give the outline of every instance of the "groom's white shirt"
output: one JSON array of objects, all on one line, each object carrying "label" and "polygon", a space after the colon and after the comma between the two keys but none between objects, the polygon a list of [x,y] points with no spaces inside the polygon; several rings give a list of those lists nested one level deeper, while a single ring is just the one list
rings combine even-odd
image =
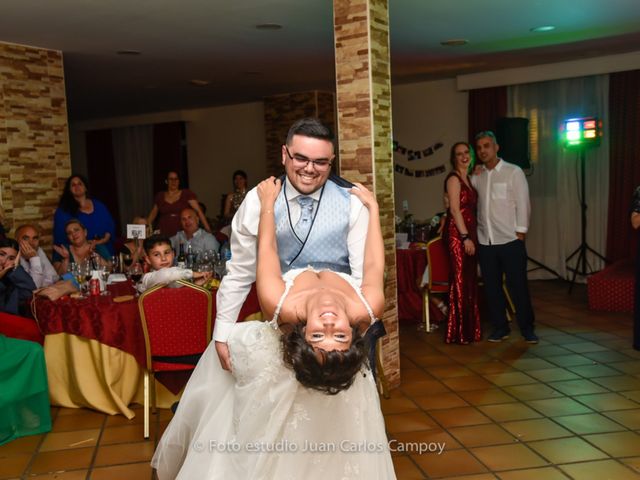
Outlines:
[{"label": "groom's white shirt", "polygon": [[[219,342],[226,342],[237,319],[242,306],[256,277],[257,237],[260,214],[260,203],[256,188],[248,192],[242,204],[234,216],[232,222],[231,246],[232,256],[231,260],[227,265],[227,273],[221,284],[216,297],[216,316],[213,339]],[[347,239],[351,274],[360,284],[362,277],[364,250],[369,218],[368,210],[355,195],[350,196],[349,231]],[[292,224],[296,223],[300,215],[300,207],[296,199],[301,194],[289,182],[285,182],[286,192]],[[320,196],[320,189],[309,196],[317,200]]]}]

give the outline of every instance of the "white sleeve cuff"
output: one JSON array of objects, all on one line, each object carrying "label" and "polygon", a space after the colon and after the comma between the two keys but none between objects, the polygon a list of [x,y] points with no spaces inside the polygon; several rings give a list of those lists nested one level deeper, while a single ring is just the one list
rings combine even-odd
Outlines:
[{"label": "white sleeve cuff", "polygon": [[524,227],[516,226],[516,230],[514,230],[518,233],[526,233],[528,232],[528,228],[526,227]]},{"label": "white sleeve cuff", "polygon": [[221,321],[216,321],[214,327],[213,340],[216,341],[226,343],[230,335],[235,324],[233,323]]}]

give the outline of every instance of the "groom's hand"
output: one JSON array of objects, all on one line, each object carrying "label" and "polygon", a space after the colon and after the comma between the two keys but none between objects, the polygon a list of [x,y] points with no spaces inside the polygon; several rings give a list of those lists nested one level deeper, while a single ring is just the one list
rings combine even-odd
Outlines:
[{"label": "groom's hand", "polygon": [[218,354],[221,365],[224,370],[231,371],[231,365],[229,351],[227,343],[221,342],[216,341],[215,344],[216,350]]}]

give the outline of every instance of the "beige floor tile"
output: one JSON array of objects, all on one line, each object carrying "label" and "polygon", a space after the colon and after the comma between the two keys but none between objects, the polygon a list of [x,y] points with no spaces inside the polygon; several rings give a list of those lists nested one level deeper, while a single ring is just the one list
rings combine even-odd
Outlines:
[{"label": "beige floor tile", "polygon": [[444,410],[435,410],[430,412],[430,414],[442,427],[447,428],[462,426],[476,425],[490,423],[491,420],[474,407],[461,407]]},{"label": "beige floor tile", "polygon": [[552,463],[557,464],[597,460],[607,458],[606,454],[592,446],[580,438],[574,437],[572,438],[556,439],[533,442],[529,442],[528,445],[542,456]]},{"label": "beige floor tile", "polygon": [[437,425],[429,416],[422,412],[416,411],[418,412],[411,412],[398,414],[388,415],[385,418],[386,429],[391,434],[411,431],[430,430],[430,429],[439,428]]},{"label": "beige floor tile", "polygon": [[78,470],[59,472],[42,474],[40,475],[32,475],[28,477],[29,480],[33,479],[34,480],[86,480],[89,470]]},{"label": "beige floor tile", "polygon": [[411,457],[430,478],[449,477],[459,475],[467,475],[487,472],[487,469],[475,458],[470,453],[465,450],[449,450],[440,455],[431,454]]},{"label": "beige floor tile", "polygon": [[493,359],[493,360],[485,362],[481,362],[476,364],[467,365],[469,369],[479,374],[497,374],[514,371],[514,368],[503,362],[497,359]]},{"label": "beige floor tile", "polygon": [[496,388],[488,388],[488,389],[469,391],[462,391],[458,393],[463,399],[472,405],[483,405],[507,403],[512,403],[517,401],[515,398],[501,390]]},{"label": "beige floor tile", "polygon": [[603,387],[592,382],[586,379],[579,379],[577,380],[573,380],[554,382],[549,383],[548,385],[566,395],[578,395],[600,393],[605,393],[609,391]]},{"label": "beige floor tile", "polygon": [[555,367],[550,369],[538,370],[531,370],[527,371],[528,375],[542,382],[548,382],[569,380],[580,379],[579,375],[565,369],[563,368]]},{"label": "beige floor tile", "polygon": [[[432,367],[448,365],[456,365],[456,362],[450,358],[444,355],[438,354],[427,355],[414,357],[413,356],[412,360],[415,364],[421,367]],[[426,369],[429,370],[429,368]]]},{"label": "beige floor tile", "polygon": [[449,433],[455,437],[461,444],[468,448],[473,447],[496,445],[513,443],[517,440],[511,435],[499,426],[494,424],[487,424],[464,427],[458,427],[449,429]]},{"label": "beige floor tile", "polygon": [[0,446],[0,459],[10,457],[14,455],[28,453],[30,454],[34,452],[44,436],[45,435],[33,435],[31,436],[22,437]]},{"label": "beige floor tile", "polygon": [[555,417],[554,420],[578,435],[597,433],[610,432],[625,430],[624,426],[611,420],[600,414],[592,413],[593,414],[588,414],[564,416]]},{"label": "beige floor tile", "polygon": [[587,435],[582,438],[595,445],[612,457],[628,457],[640,455],[640,435],[634,432],[616,432],[612,433],[607,433]]},{"label": "beige floor tile", "polygon": [[547,346],[536,346],[535,350],[535,354],[540,357],[552,362],[554,356],[565,356],[573,353],[572,351],[562,347],[555,345],[551,345]]},{"label": "beige floor tile", "polygon": [[638,472],[634,472],[632,469],[613,460],[596,461],[568,465],[560,465],[559,467],[573,478],[583,480],[601,480],[605,479],[624,480],[637,480],[639,476]]},{"label": "beige floor tile", "polygon": [[39,453],[36,457],[30,471],[32,474],[51,473],[73,470],[85,469],[89,467],[93,454],[95,448],[81,448],[77,449],[53,451]]},{"label": "beige floor tile", "polygon": [[427,478],[413,461],[407,456],[397,456],[392,458],[395,472],[397,479],[410,480],[422,480]]},{"label": "beige floor tile", "polygon": [[640,456],[638,457],[634,457],[621,459],[621,462],[639,474],[640,474]]},{"label": "beige floor tile", "polygon": [[[609,412],[604,412],[603,414],[621,425],[623,425],[630,429],[640,430],[640,409],[633,410],[628,410]],[[594,431],[589,433],[595,433]]]},{"label": "beige floor tile", "polygon": [[479,474],[455,476],[447,476],[445,480],[494,480],[499,478],[497,476],[491,473],[485,473],[483,474]]},{"label": "beige floor tile", "polygon": [[84,410],[78,410],[76,414],[58,415],[53,423],[52,432],[61,432],[88,429],[97,429],[101,428],[107,416],[104,414],[96,412]]},{"label": "beige floor tile", "polygon": [[40,452],[46,452],[50,451],[92,447],[96,445],[100,434],[100,429],[94,429],[92,430],[88,430],[68,431],[56,433],[51,433],[47,434],[40,448]]},{"label": "beige floor tile", "polygon": [[598,394],[582,395],[572,397],[576,400],[599,412],[608,411],[640,409],[640,404],[615,393],[600,393]]},{"label": "beige floor tile", "polygon": [[[105,428],[100,441],[100,445],[106,445],[122,443],[129,443],[144,442],[144,436],[143,438],[144,429],[143,424],[136,424],[132,425]],[[150,438],[153,438],[155,422],[151,424],[150,433]]]},{"label": "beige floor tile", "polygon": [[151,480],[152,469],[148,462],[123,465],[94,468],[91,475],[91,480],[111,480],[120,479]]},{"label": "beige floor tile", "polygon": [[401,384],[400,389],[404,394],[410,397],[415,396],[423,396],[430,393],[432,394],[446,392],[450,390],[440,382],[436,380],[426,380],[428,381],[407,382]]},{"label": "beige floor tile", "polygon": [[608,364],[611,367],[617,370],[630,375],[636,375],[640,373],[640,362],[636,361],[625,361],[621,362],[616,362]]},{"label": "beige floor tile", "polygon": [[524,442],[573,436],[572,432],[558,425],[550,419],[542,418],[540,419],[524,420],[520,421],[508,422],[503,423],[502,427],[508,431],[520,440]]},{"label": "beige floor tile", "polygon": [[586,365],[570,367],[567,367],[568,370],[583,377],[588,378],[602,377],[606,376],[619,375],[620,371],[601,364],[596,364],[592,365]]},{"label": "beige floor tile", "polygon": [[484,376],[487,380],[501,387],[537,383],[537,380],[522,372],[506,372],[508,373],[496,374],[489,374]]},{"label": "beige floor tile", "polygon": [[593,363],[593,360],[585,356],[578,354],[569,354],[567,355],[559,355],[548,357],[549,362],[553,363],[561,367],[568,367],[582,365],[589,365]]},{"label": "beige floor tile", "polygon": [[555,398],[553,399],[534,400],[526,402],[529,406],[543,414],[550,417],[572,415],[586,413],[592,413],[592,410],[585,406],[569,398]]},{"label": "beige floor tile", "polygon": [[511,404],[490,405],[477,407],[480,411],[492,419],[496,422],[503,422],[521,420],[536,418],[541,418],[540,414],[529,407],[520,403],[509,403]]},{"label": "beige floor tile", "polygon": [[636,378],[632,376],[626,375],[619,375],[621,376],[602,377],[593,379],[593,381],[605,387],[612,391],[618,392],[618,393],[631,390],[640,390],[640,378]]},{"label": "beige floor tile", "polygon": [[566,480],[569,478],[558,469],[555,467],[543,467],[541,468],[520,470],[501,472],[499,474],[500,480]]},{"label": "beige floor tile", "polygon": [[562,346],[565,348],[576,353],[587,353],[605,351],[610,350],[606,347],[593,342],[581,342],[579,343],[575,343],[564,345]]},{"label": "beige floor tile", "polygon": [[421,369],[417,368],[413,369],[401,369],[401,382],[409,382],[422,381],[433,380],[433,377]]},{"label": "beige floor tile", "polygon": [[540,358],[524,358],[511,362],[511,366],[516,369],[524,371],[535,370],[541,370],[545,369],[558,368],[554,364]]},{"label": "beige floor tile", "polygon": [[7,457],[0,458],[0,478],[4,479],[21,476],[31,459],[32,455],[30,454],[24,454],[14,453]]},{"label": "beige floor tile", "polygon": [[431,429],[433,430],[408,432],[400,433],[394,433],[393,437],[390,441],[390,448],[397,453],[403,453],[412,454],[411,445],[416,443],[437,444],[444,444],[444,450],[452,450],[462,448],[461,444],[445,430],[441,429]]},{"label": "beige floor tile", "polygon": [[148,462],[153,455],[154,449],[154,445],[150,442],[138,443],[123,444],[100,446],[97,453],[94,466],[103,466],[141,462]]},{"label": "beige floor tile", "polygon": [[429,374],[436,378],[441,380],[443,379],[455,377],[467,377],[473,375],[473,372],[466,368],[462,366],[458,365],[445,365],[443,366],[437,366],[429,367],[428,370]]},{"label": "beige floor tile", "polygon": [[434,410],[451,408],[468,406],[468,403],[455,393],[440,393],[421,397],[414,397],[414,401],[419,405],[419,407],[425,410]]},{"label": "beige floor tile", "polygon": [[381,399],[380,403],[383,414],[387,415],[388,414],[403,413],[417,410],[418,408],[416,404],[409,398],[403,395],[398,397],[387,399]]},{"label": "beige floor tile", "polygon": [[523,401],[563,397],[562,393],[552,388],[545,384],[535,383],[536,384],[519,385],[503,387],[503,390],[518,399]]},{"label": "beige floor tile", "polygon": [[469,450],[485,465],[492,471],[510,470],[522,468],[529,468],[545,466],[549,463],[524,445],[518,444],[512,445],[506,445],[483,447],[473,448]]},{"label": "beige floor tile", "polygon": [[472,376],[464,376],[452,378],[446,378],[442,380],[443,384],[453,391],[460,392],[466,391],[487,389],[492,387],[492,384],[477,374]]}]

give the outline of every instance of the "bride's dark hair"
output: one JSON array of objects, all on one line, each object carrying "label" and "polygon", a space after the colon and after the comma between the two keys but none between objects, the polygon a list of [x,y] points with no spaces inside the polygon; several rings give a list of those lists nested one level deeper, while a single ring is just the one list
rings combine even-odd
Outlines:
[{"label": "bride's dark hair", "polygon": [[315,349],[305,340],[304,331],[305,325],[299,323],[289,332],[282,335],[281,339],[282,343],[284,364],[293,369],[297,380],[306,387],[317,390],[329,395],[334,395],[350,387],[354,380],[355,376],[360,370],[367,357],[364,339],[356,328],[352,328],[352,343],[347,350],[326,351],[321,349]]}]

